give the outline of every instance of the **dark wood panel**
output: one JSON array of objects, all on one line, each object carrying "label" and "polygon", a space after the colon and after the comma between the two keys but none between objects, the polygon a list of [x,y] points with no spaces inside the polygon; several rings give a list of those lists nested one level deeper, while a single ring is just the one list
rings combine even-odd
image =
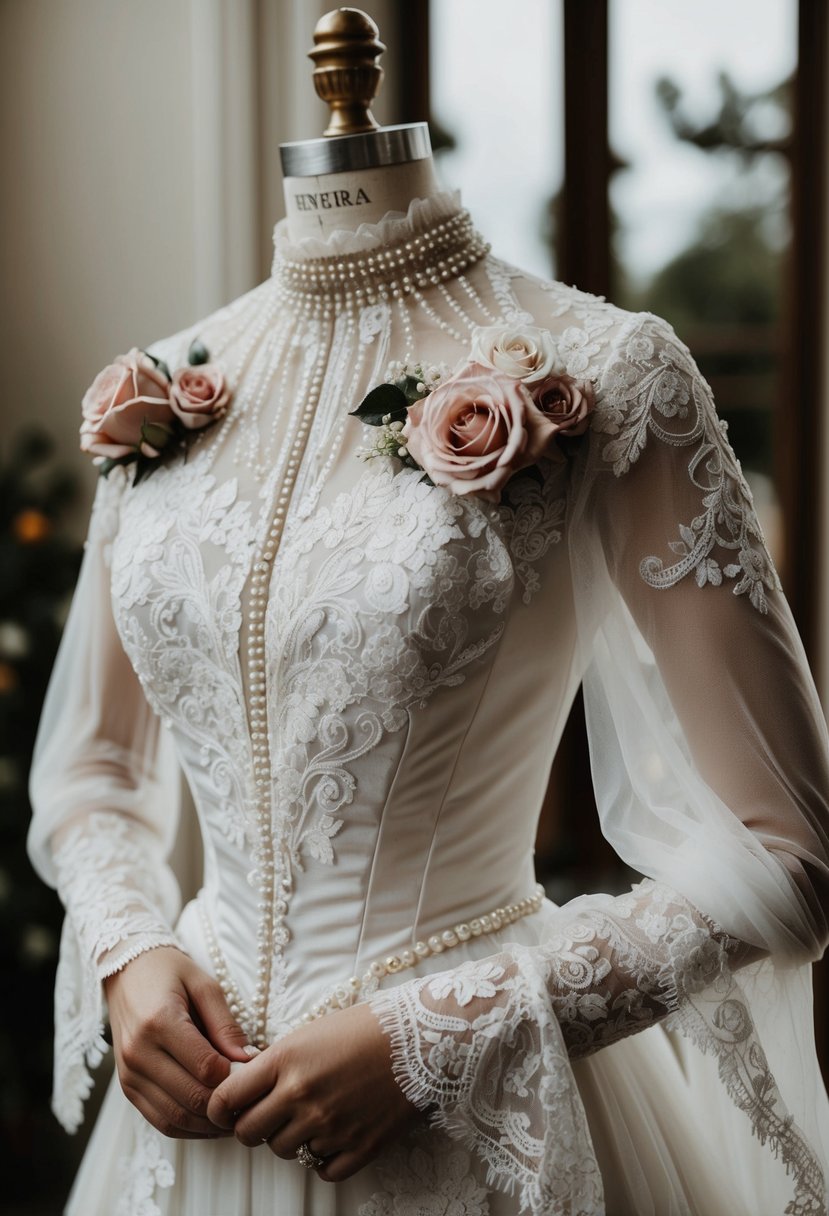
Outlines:
[{"label": "dark wood panel", "polygon": [[826,85],[829,8],[824,0],[799,0],[798,63],[795,80],[792,179],[792,252],[787,297],[787,408],[778,412],[776,439],[778,478],[785,517],[787,562],[782,573],[786,592],[813,668],[820,664],[820,627],[815,571],[819,568],[822,485],[820,461],[826,427],[822,361],[826,338],[824,297],[827,192],[826,175]]},{"label": "dark wood panel", "polygon": [[560,213],[560,228],[557,241],[558,278],[587,291],[605,296],[610,288],[610,221],[608,187],[611,163],[608,140],[608,0],[564,0],[563,12],[564,20],[565,178]]}]

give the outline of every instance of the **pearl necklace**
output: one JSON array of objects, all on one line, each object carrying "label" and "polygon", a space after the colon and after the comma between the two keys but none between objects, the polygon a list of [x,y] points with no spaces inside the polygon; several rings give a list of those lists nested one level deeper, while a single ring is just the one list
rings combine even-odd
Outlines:
[{"label": "pearl necklace", "polygon": [[[545,898],[544,887],[537,883],[532,895],[464,922],[459,923],[415,942],[412,948],[370,962],[362,976],[355,975],[331,988],[321,999],[287,1025],[292,1028],[311,1022],[336,1010],[347,1008],[375,992],[384,978],[414,967],[427,958],[444,953],[474,938],[497,932],[502,928],[538,911]],[[216,976],[225,995],[231,1013],[247,1029],[255,1023],[229,973],[222,955],[206,908],[200,894],[198,904],[206,943]],[[261,1049],[268,1044],[262,1040],[254,1040]]]},{"label": "pearl necklace", "polygon": [[473,226],[469,213],[465,210],[419,233],[411,232],[399,240],[363,253],[292,260],[279,251],[274,256],[272,271],[280,297],[302,317],[329,317],[344,310],[349,311],[390,299],[399,300],[411,294],[418,298],[421,289],[439,285],[462,275],[464,271],[487,254],[490,248]]}]

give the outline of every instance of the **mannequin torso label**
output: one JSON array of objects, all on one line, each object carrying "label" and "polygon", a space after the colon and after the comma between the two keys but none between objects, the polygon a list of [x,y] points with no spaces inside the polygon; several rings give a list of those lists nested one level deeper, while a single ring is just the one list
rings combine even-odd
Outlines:
[{"label": "mannequin torso label", "polygon": [[314,176],[288,177],[284,179],[285,201],[291,239],[324,235],[338,228],[355,228],[362,223],[376,223],[390,211],[406,212],[413,198],[429,198],[441,191],[433,160],[429,157],[396,165]]}]

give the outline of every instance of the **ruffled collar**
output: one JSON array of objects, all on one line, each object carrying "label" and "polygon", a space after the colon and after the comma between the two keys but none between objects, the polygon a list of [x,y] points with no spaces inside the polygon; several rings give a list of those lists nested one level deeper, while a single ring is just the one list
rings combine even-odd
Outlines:
[{"label": "ruffled collar", "polygon": [[390,211],[378,222],[361,224],[355,229],[336,229],[324,236],[308,236],[292,240],[289,234],[288,218],[284,218],[276,223],[273,233],[274,255],[274,270],[282,261],[295,262],[346,256],[368,253],[385,246],[394,245],[423,232],[461,213],[463,209],[459,190],[441,191],[427,198],[411,200],[407,211]]}]

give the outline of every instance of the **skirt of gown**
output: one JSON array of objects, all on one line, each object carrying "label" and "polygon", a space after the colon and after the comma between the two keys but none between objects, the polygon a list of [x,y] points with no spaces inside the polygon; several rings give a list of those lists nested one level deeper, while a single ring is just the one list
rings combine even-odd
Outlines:
[{"label": "skirt of gown", "polygon": [[[209,1141],[170,1141],[156,1134],[128,1102],[114,1076],[65,1211],[68,1216],[519,1216],[516,1198],[482,1187],[468,1169],[469,1152],[429,1128],[416,1132],[345,1183],[329,1184],[296,1162],[278,1159],[264,1146],[250,1151],[232,1139]],[[574,1064],[604,1184],[607,1216],[783,1216],[793,1188],[780,1162],[753,1138],[746,1116],[730,1104],[716,1074],[716,1064],[681,1036],[658,1025]]]}]

